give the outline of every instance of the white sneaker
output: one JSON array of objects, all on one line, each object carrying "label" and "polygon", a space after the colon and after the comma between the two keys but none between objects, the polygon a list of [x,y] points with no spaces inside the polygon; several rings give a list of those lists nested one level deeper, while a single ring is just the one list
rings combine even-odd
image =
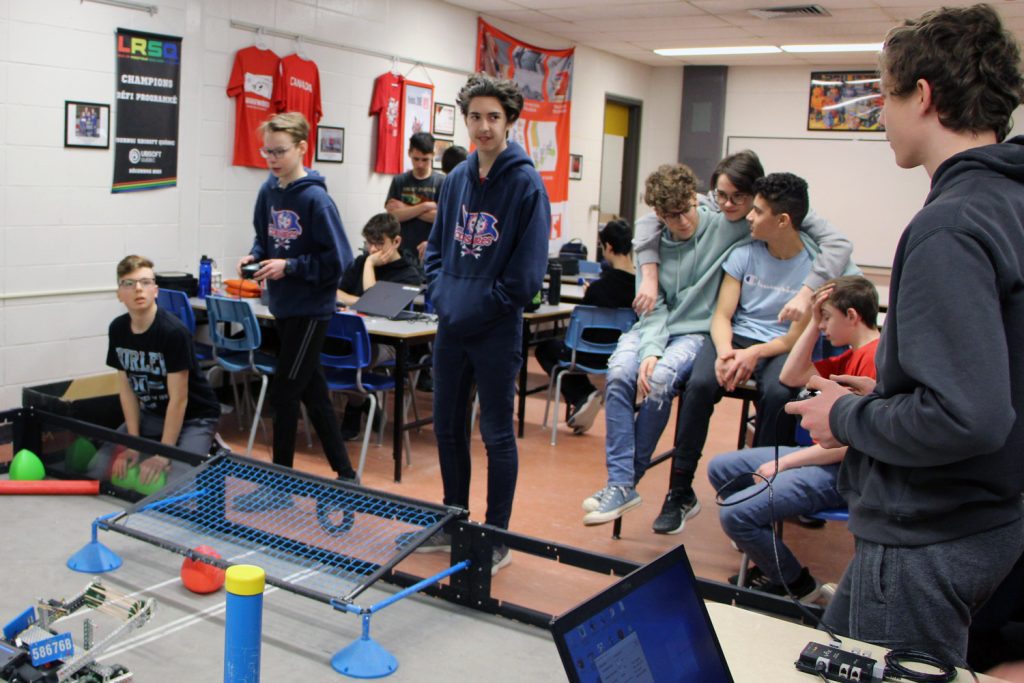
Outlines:
[{"label": "white sneaker", "polygon": [[597,510],[600,506],[602,497],[608,492],[610,487],[604,487],[585,499],[582,504],[582,509],[586,512],[591,512]]},{"label": "white sneaker", "polygon": [[594,390],[580,405],[570,416],[567,421],[568,426],[572,428],[576,434],[582,434],[589,430],[592,426],[601,408],[602,402],[602,395],[600,391]]}]

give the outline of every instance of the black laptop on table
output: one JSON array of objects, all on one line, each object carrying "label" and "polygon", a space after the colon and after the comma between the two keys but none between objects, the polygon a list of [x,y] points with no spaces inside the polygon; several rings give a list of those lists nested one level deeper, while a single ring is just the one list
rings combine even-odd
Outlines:
[{"label": "black laptop on table", "polygon": [[405,310],[420,292],[419,286],[383,281],[378,281],[361,296],[356,303],[352,304],[349,308],[363,314],[383,317],[394,320],[409,319],[417,317],[415,312]]},{"label": "black laptop on table", "polygon": [[671,683],[676,682],[729,683],[733,681],[683,546],[678,546],[552,621],[551,629],[569,680],[574,683]]}]

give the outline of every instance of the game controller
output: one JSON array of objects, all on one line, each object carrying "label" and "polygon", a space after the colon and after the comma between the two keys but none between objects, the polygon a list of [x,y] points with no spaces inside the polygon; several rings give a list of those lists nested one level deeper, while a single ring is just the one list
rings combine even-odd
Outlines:
[{"label": "game controller", "polygon": [[255,262],[246,264],[241,267],[241,274],[244,279],[253,279],[256,273],[261,269],[261,265]]},{"label": "game controller", "polygon": [[812,389],[806,387],[800,391],[796,397],[789,402],[794,402],[801,401],[816,397],[820,395],[820,391]]}]

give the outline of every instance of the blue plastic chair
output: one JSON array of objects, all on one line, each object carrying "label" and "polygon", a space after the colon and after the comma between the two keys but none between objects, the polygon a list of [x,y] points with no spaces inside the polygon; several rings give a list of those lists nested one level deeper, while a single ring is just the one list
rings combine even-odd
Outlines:
[{"label": "blue plastic chair", "polygon": [[[357,474],[362,477],[371,430],[378,405],[377,393],[395,390],[395,377],[369,372],[372,361],[372,347],[365,323],[361,316],[344,312],[336,312],[329,322],[326,338],[337,341],[339,346],[348,352],[340,355],[322,352],[321,360],[329,390],[356,393],[369,399],[370,405],[357,470]],[[408,463],[410,452],[408,434],[403,431],[404,446]]]},{"label": "blue plastic chair", "polygon": [[601,273],[602,267],[600,263],[596,261],[581,260],[578,262],[579,272],[580,276],[594,275],[598,275]]},{"label": "blue plastic chair", "polygon": [[[261,331],[252,306],[245,300],[233,299],[211,295],[206,298],[210,327],[210,335],[213,342],[213,358],[216,363],[230,373],[236,404],[240,406],[235,378],[236,373],[254,372],[261,377],[261,386],[255,409],[245,456],[251,456],[257,427],[259,422],[270,376],[276,371],[277,359],[258,350],[262,341]],[[240,326],[242,334],[238,337],[228,337],[228,331],[233,326]],[[248,382],[244,389],[248,393]]]},{"label": "blue plastic chair", "polygon": [[[196,321],[187,293],[178,290],[168,289],[159,289],[157,300],[158,307],[166,310],[181,320],[194,337],[196,329]],[[194,348],[197,359],[201,362],[213,360],[213,349],[208,345],[194,341]]]},{"label": "blue plastic chair", "polygon": [[[599,366],[589,366],[578,361],[578,354],[585,353],[609,356],[614,352],[617,344],[617,337],[631,328],[636,322],[636,315],[632,309],[626,308],[614,309],[583,305],[577,305],[573,310],[563,344],[572,352],[568,361],[560,361],[554,369],[549,383],[543,425],[547,427],[549,411],[553,399],[554,401],[550,445],[556,445],[558,417],[562,378],[567,374],[607,374],[607,365]],[[584,338],[585,332],[610,331],[619,332],[615,341],[605,342],[593,342]]]}]

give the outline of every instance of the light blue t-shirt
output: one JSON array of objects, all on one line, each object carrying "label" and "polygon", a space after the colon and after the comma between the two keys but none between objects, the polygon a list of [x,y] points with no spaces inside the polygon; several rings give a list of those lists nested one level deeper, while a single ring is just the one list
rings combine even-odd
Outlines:
[{"label": "light blue t-shirt", "polygon": [[765,242],[754,241],[734,249],[723,264],[723,270],[741,283],[741,293],[739,303],[733,318],[733,333],[762,342],[784,335],[789,330],[789,321],[778,323],[777,318],[782,308],[799,290],[810,271],[812,260],[806,248],[794,257],[783,260],[771,255]]}]

